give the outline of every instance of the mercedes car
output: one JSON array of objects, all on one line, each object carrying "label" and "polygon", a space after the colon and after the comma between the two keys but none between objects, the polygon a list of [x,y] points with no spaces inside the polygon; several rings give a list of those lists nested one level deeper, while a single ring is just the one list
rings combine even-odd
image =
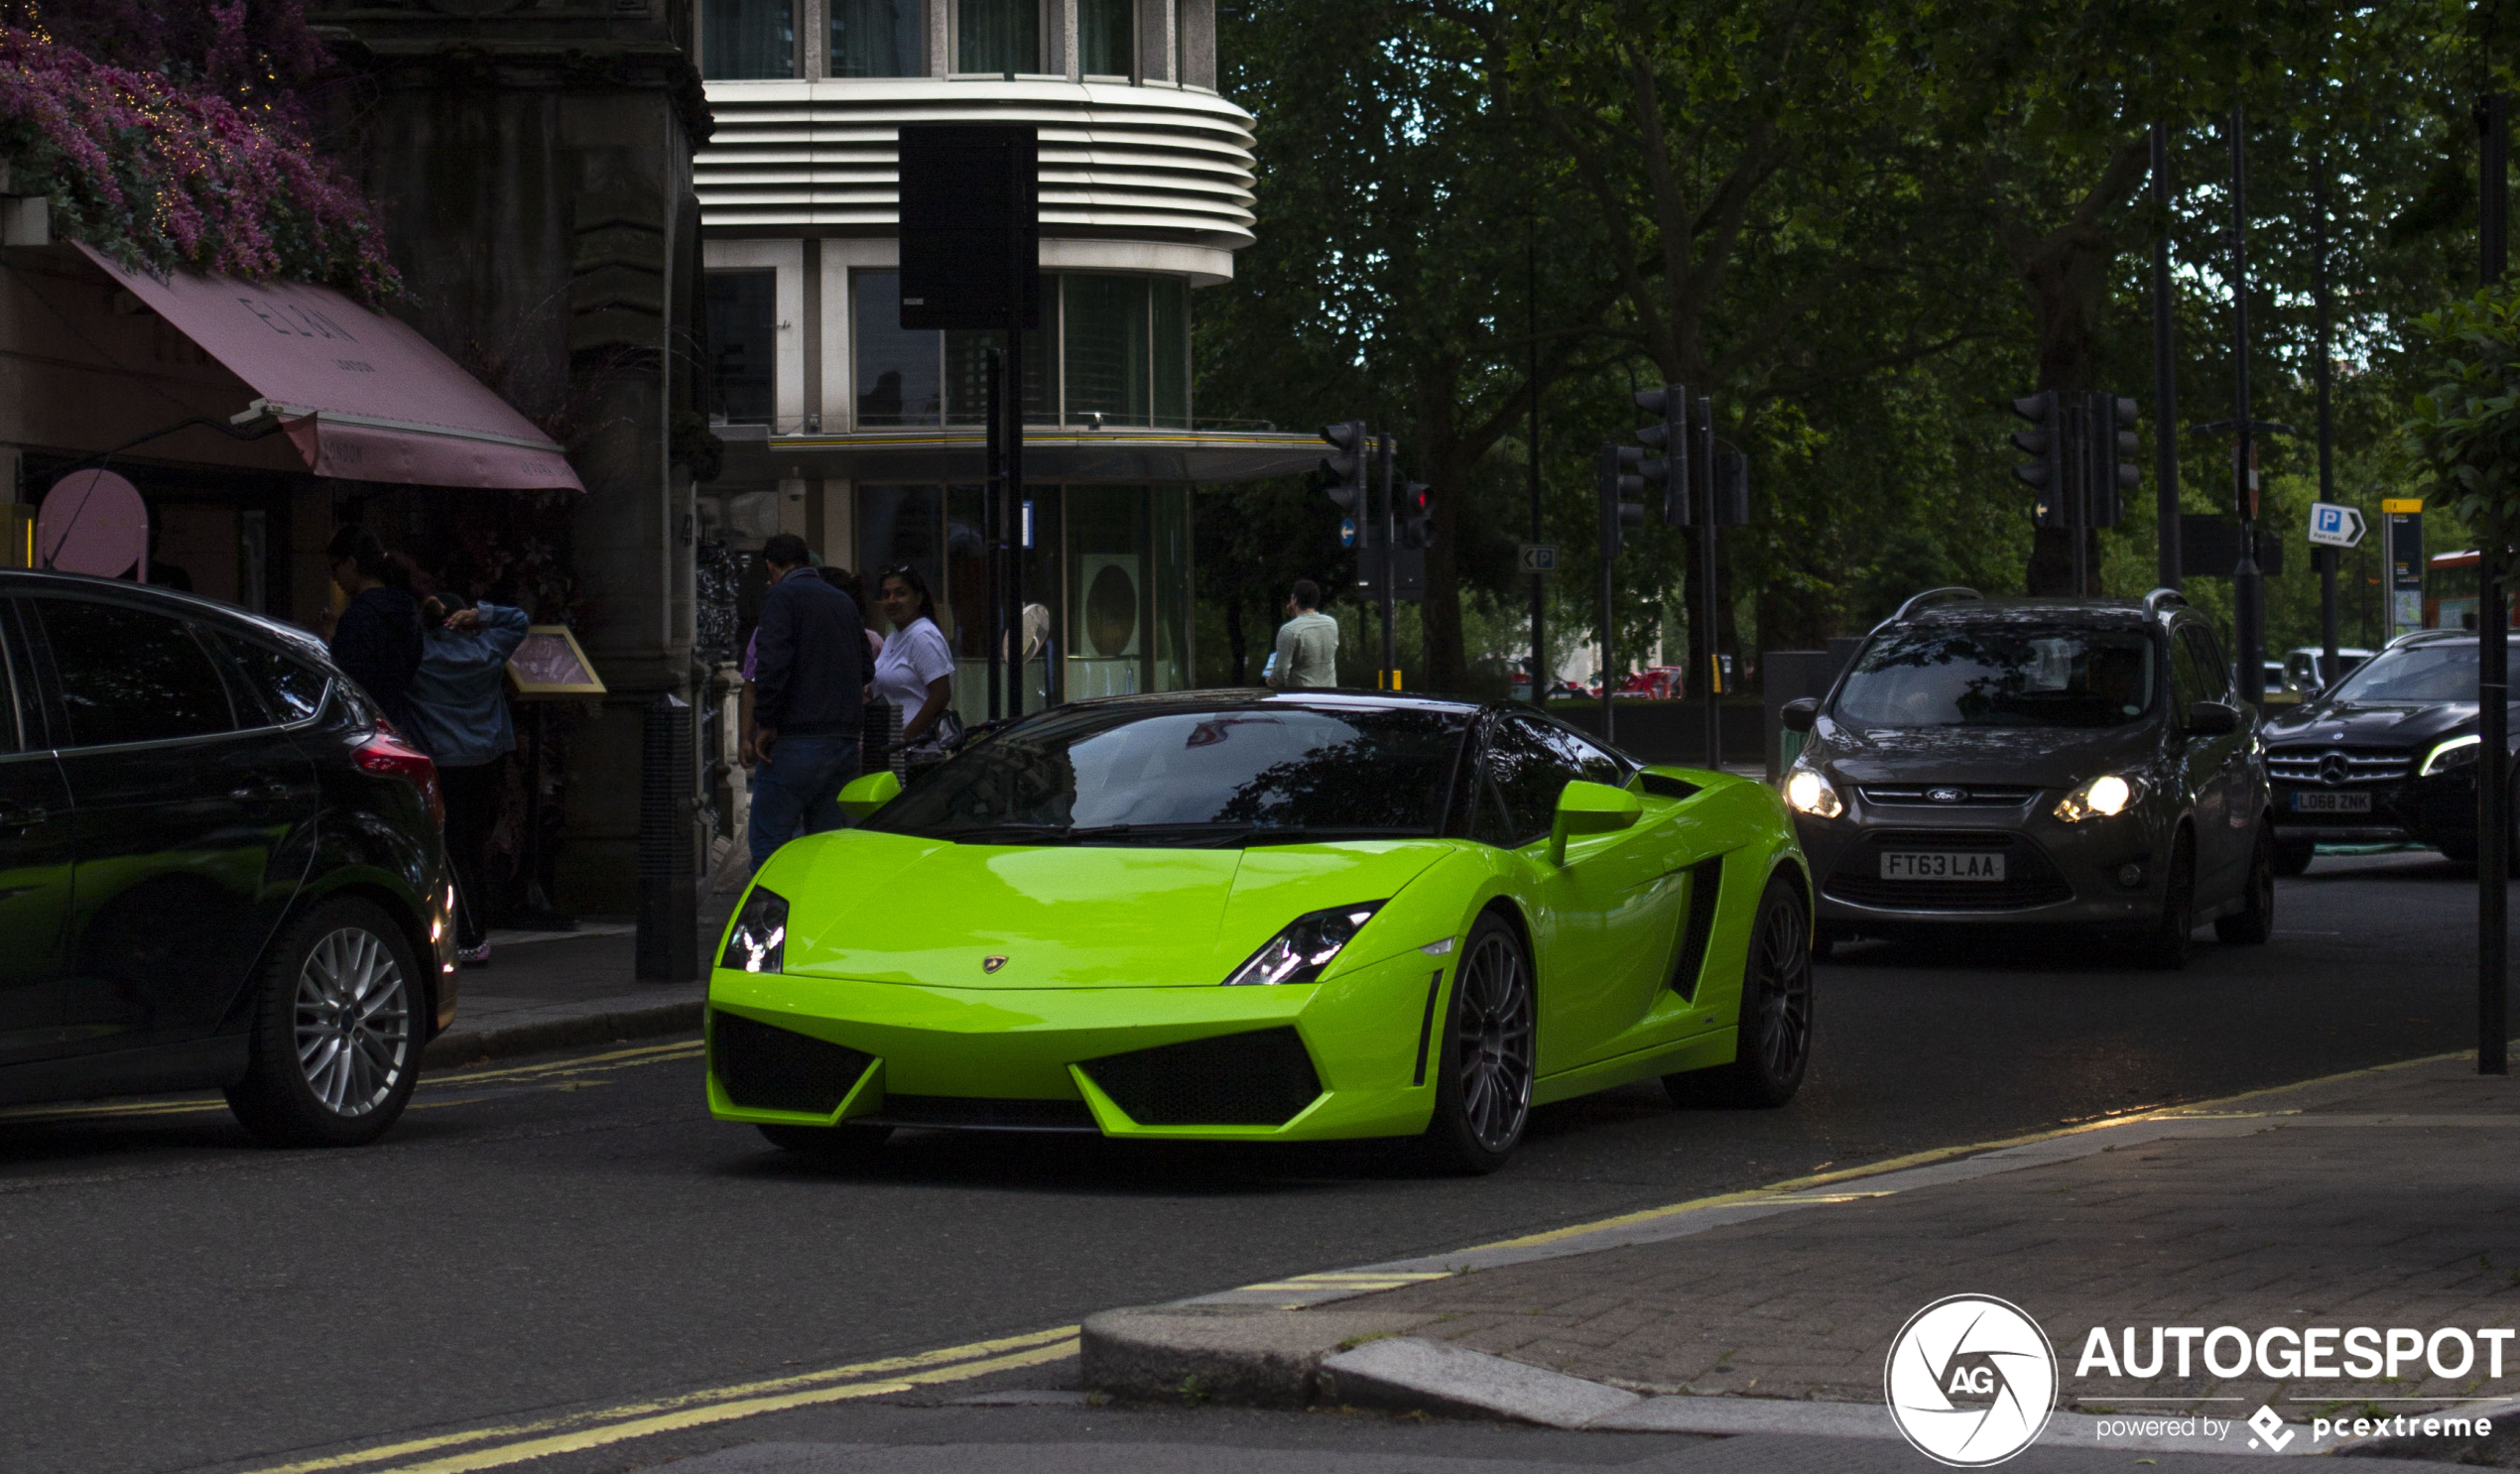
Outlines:
[{"label": "mercedes car", "polygon": [[2463,864],[2475,859],[2477,830],[2476,762],[2479,750],[2478,642],[2472,631],[2431,630],[2401,636],[2331,688],[2267,726],[2267,763],[2273,784],[2277,870],[2298,875],[2311,864],[2317,845],[2425,844]]},{"label": "mercedes car", "polygon": [[707,1104],[717,1119],[755,1124],[776,1146],[835,1161],[870,1152],[898,1127],[1090,1133],[1113,1138],[1283,1142],[1398,1138],[1443,1171],[1487,1172],[1513,1153],[1536,1105],[1660,1076],[1678,1093],[1774,1107],[1797,1092],[1813,1038],[1809,882],[1782,805],[1766,785],[1730,775],[1642,766],[1530,708],[1373,692],[1196,692],[1077,701],[987,734],[907,788],[880,772],[842,791],[858,826],[790,841],[765,864],[732,919],[709,981]]},{"label": "mercedes car", "polygon": [[1966,588],[1921,593],[1873,631],[1827,696],[1787,703],[1784,723],[1809,736],[1780,785],[1819,882],[1820,946],[1859,936],[1899,937],[1972,927],[2071,928],[2102,935],[2148,966],[2184,967],[2194,929],[2209,921],[2225,942],[2262,943],[2271,929],[2275,895],[2268,786],[2254,717],[2237,696],[2210,627],[2176,592],[2160,589],[2142,600],[1987,599]]}]

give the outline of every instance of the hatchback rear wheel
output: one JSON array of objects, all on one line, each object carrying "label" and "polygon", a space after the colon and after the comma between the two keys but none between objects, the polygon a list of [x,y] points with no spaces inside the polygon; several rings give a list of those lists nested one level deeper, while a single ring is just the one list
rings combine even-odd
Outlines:
[{"label": "hatchback rear wheel", "polygon": [[376,1139],[398,1119],[417,1084],[423,976],[399,927],[380,908],[363,900],[345,898],[321,904],[288,927],[275,945],[260,980],[247,1075],[225,1093],[232,1112],[253,1136],[276,1146],[352,1146]]}]

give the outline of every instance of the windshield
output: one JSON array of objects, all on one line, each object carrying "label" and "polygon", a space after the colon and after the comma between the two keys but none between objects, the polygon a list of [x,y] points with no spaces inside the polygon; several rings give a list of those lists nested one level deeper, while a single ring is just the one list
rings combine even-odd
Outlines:
[{"label": "windshield", "polygon": [[2151,707],[2155,683],[2155,642],[2143,631],[2022,628],[1912,629],[1891,634],[1865,649],[1832,706],[1835,720],[1859,728],[2007,727],[2106,728],[2135,721]]},{"label": "windshield", "polygon": [[[2479,654],[2474,642],[2457,641],[2406,647],[2383,652],[2352,671],[2332,693],[2335,699],[2366,702],[2440,703],[2476,701],[2478,694]],[[2506,657],[2509,669],[2520,671],[2520,647]]]},{"label": "windshield", "polygon": [[1472,714],[1469,710],[1315,707],[1269,703],[1198,712],[1083,708],[1039,718],[969,748],[879,811],[864,826],[878,831],[982,843],[1099,842],[1207,845],[1298,842],[1308,838],[1430,836],[1440,832],[1455,759]]}]

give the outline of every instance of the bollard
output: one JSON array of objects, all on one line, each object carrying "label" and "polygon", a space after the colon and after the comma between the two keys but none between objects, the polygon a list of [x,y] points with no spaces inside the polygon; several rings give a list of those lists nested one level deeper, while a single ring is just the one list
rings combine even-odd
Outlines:
[{"label": "bollard", "polygon": [[638,904],[635,976],[643,980],[690,982],[698,980],[697,897],[694,826],[693,822],[694,770],[692,707],[681,696],[666,692],[648,704],[644,712],[638,853]]}]

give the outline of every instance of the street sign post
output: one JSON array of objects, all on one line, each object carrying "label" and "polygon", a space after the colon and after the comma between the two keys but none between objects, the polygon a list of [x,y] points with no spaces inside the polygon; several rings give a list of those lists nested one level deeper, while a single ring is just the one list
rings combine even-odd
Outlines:
[{"label": "street sign post", "polygon": [[2358,546],[2366,531],[2365,520],[2357,508],[2326,502],[2314,502],[2311,507],[2307,538],[2315,546],[2350,549]]},{"label": "street sign post", "polygon": [[1554,545],[1519,545],[1520,570],[1530,574],[1544,574],[1557,572],[1559,549]]}]

